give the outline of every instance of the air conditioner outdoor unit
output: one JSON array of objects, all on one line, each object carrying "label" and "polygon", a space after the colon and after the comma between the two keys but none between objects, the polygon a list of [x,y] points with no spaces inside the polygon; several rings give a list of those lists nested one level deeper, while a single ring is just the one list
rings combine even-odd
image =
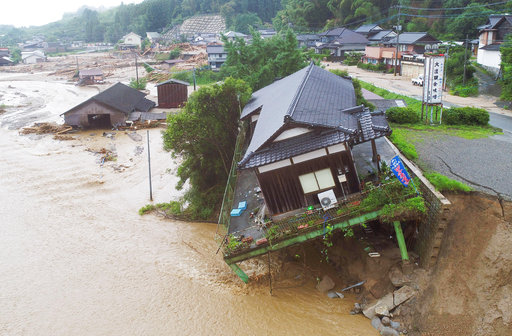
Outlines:
[{"label": "air conditioner outdoor unit", "polygon": [[324,211],[328,210],[336,206],[338,202],[335,195],[333,190],[331,189],[330,189],[317,195],[320,201],[322,207]]}]

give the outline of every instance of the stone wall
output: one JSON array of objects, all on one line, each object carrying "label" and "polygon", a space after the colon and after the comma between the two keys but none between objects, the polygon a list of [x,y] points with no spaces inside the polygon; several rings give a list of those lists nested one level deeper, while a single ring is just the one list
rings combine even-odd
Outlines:
[{"label": "stone wall", "polygon": [[421,171],[416,165],[400,154],[397,148],[387,139],[386,140],[389,144],[400,156],[409,173],[413,176],[418,178],[420,182],[416,187],[420,189],[423,195],[427,209],[427,213],[418,228],[419,232],[414,249],[416,253],[420,256],[420,266],[426,268],[432,267],[436,262],[441,244],[447,224],[447,218],[450,211],[451,204],[449,200],[436,190],[434,186],[424,177]]}]

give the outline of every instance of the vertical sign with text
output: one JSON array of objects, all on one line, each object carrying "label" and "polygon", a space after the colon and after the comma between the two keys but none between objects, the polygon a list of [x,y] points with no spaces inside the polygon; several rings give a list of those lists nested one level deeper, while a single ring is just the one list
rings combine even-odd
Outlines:
[{"label": "vertical sign with text", "polygon": [[440,104],[442,101],[442,97],[444,76],[445,56],[443,55],[425,55],[425,61],[424,65],[425,69],[424,74],[423,99],[423,103],[434,104]]},{"label": "vertical sign with text", "polygon": [[390,162],[390,168],[391,170],[401,183],[406,187],[408,187],[409,183],[410,183],[411,179],[406,170],[399,156],[398,155],[394,157],[393,157]]}]

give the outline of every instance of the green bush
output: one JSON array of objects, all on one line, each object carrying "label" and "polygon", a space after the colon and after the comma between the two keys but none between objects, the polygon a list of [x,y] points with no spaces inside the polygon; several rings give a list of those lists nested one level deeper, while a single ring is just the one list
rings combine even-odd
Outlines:
[{"label": "green bush", "polygon": [[183,81],[191,83],[193,83],[193,75],[191,71],[185,71],[181,72],[173,73],[172,78]]},{"label": "green bush", "polygon": [[430,173],[424,173],[425,177],[433,184],[438,191],[460,191],[467,192],[472,190],[472,188],[463,183],[449,178],[441,174],[436,172]]},{"label": "green bush", "polygon": [[480,108],[470,107],[454,107],[447,109],[443,112],[443,120],[446,124],[451,125],[487,125],[489,121],[489,113],[485,110]]},{"label": "green bush", "polygon": [[360,61],[361,57],[361,54],[360,53],[356,53],[352,52],[347,54],[345,60],[344,58],[343,64],[351,66],[353,65],[357,65]]},{"label": "green bush", "polygon": [[476,96],[478,95],[478,85],[468,85],[464,86],[460,85],[456,86],[450,90],[450,94],[459,96],[463,97]]},{"label": "green bush", "polygon": [[357,67],[363,69],[373,71],[381,72],[385,72],[386,71],[386,67],[385,64],[380,63],[376,64],[366,63],[359,62],[358,64],[357,62]]},{"label": "green bush", "polygon": [[135,78],[132,78],[129,84],[129,86],[135,89],[139,90],[143,90],[146,88],[147,80],[144,78],[139,78],[138,82]]},{"label": "green bush", "polygon": [[347,70],[334,69],[330,69],[329,71],[334,74],[338,76],[346,78],[350,78],[350,76]]},{"label": "green bush", "polygon": [[142,216],[143,215],[154,210],[155,210],[156,207],[152,204],[149,204],[139,209],[138,213]]},{"label": "green bush", "polygon": [[415,111],[415,110],[409,107],[391,107],[386,112],[387,119],[392,122],[400,124],[405,124],[407,123],[412,124],[416,123],[420,121],[420,117]]}]

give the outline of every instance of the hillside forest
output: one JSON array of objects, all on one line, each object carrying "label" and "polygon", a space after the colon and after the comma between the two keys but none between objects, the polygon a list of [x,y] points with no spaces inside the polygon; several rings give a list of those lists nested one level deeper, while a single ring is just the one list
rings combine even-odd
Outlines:
[{"label": "hillside forest", "polygon": [[117,42],[122,36],[131,31],[143,36],[148,31],[162,32],[197,14],[219,13],[225,18],[228,29],[247,33],[250,26],[257,28],[271,26],[279,31],[291,28],[297,33],[310,32],[318,32],[329,28],[342,26],[352,29],[366,23],[375,23],[384,28],[391,28],[399,22],[404,31],[427,31],[439,39],[462,39],[466,37],[475,38],[477,34],[477,27],[485,23],[489,14],[512,12],[512,1],[485,0],[294,0],[146,0],[139,4],[125,4],[102,11],[84,7],[74,13],[68,13],[59,21],[40,26],[17,28],[13,26],[0,25],[0,45],[7,46],[30,39],[36,35],[42,35],[49,41],[56,41]]}]

